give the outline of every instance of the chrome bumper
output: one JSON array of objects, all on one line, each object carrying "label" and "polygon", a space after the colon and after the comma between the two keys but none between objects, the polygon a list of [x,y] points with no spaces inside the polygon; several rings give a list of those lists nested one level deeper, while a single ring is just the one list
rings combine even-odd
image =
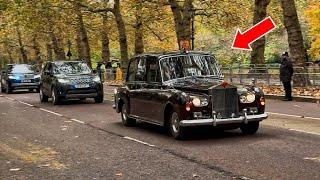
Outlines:
[{"label": "chrome bumper", "polygon": [[237,118],[220,119],[216,119],[215,115],[213,119],[204,119],[188,120],[184,120],[180,121],[180,126],[185,127],[198,126],[205,125],[218,126],[216,125],[226,124],[243,123],[247,124],[248,122],[257,121],[261,121],[267,118],[268,116],[267,112],[262,114],[254,115],[247,115],[241,116]]}]

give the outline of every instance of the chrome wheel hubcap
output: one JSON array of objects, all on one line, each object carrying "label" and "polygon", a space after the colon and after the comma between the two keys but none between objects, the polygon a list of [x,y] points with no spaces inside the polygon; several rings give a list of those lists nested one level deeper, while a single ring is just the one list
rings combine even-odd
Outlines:
[{"label": "chrome wheel hubcap", "polygon": [[177,113],[173,113],[175,114],[172,114],[172,119],[171,117],[172,125],[172,130],[175,132],[173,133],[178,133],[179,131],[179,127],[180,127],[179,123],[179,119]]},{"label": "chrome wheel hubcap", "polygon": [[125,107],[122,111],[124,112],[122,112],[123,120],[127,121],[125,120],[127,120],[126,109]]}]

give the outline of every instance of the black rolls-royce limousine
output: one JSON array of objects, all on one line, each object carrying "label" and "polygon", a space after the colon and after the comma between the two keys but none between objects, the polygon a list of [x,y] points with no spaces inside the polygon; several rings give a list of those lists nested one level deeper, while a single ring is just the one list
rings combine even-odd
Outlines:
[{"label": "black rolls-royce limousine", "polygon": [[137,56],[130,61],[124,86],[115,89],[115,103],[114,107],[118,113],[121,113],[122,121],[125,126],[131,126],[135,124],[137,120],[168,127],[173,137],[180,139],[184,138],[187,127],[196,126],[205,126],[228,127],[231,129],[240,128],[243,133],[248,134],[252,134],[256,133],[259,127],[259,122],[269,117],[265,112],[265,102],[264,95],[261,89],[252,85],[247,85],[240,87],[233,86],[223,80],[223,76],[215,58],[211,54],[200,52],[172,52],[174,53],[154,54],[146,54]]}]

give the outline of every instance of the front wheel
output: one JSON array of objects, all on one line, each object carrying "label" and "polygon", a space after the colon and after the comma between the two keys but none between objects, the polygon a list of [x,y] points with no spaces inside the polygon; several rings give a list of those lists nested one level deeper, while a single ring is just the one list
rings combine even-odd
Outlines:
[{"label": "front wheel", "polygon": [[171,134],[175,139],[179,139],[180,140],[185,138],[185,128],[181,126],[180,125],[180,118],[177,112],[173,111],[170,117],[169,126]]},{"label": "front wheel", "polygon": [[5,93],[5,87],[4,89],[2,82],[1,84],[1,93]]},{"label": "front wheel", "polygon": [[39,88],[39,93],[40,101],[43,102],[48,102],[48,96],[46,96],[43,92],[42,88]]},{"label": "front wheel", "polygon": [[96,104],[97,103],[103,103],[104,98],[103,95],[98,95],[98,96],[94,98]]},{"label": "front wheel", "polygon": [[10,85],[8,83],[8,85],[5,92],[7,93],[5,94],[11,94],[12,93],[12,89]]},{"label": "front wheel", "polygon": [[128,127],[133,126],[136,124],[136,120],[129,117],[128,114],[128,106],[125,104],[124,103],[121,109],[121,113],[122,121],[123,125]]},{"label": "front wheel", "polygon": [[60,103],[60,98],[59,98],[56,90],[53,86],[52,91],[52,104],[55,105],[59,105]]},{"label": "front wheel", "polygon": [[242,124],[240,127],[241,130],[243,134],[247,135],[251,135],[256,133],[258,131],[259,127],[259,122],[250,122],[247,124]]}]

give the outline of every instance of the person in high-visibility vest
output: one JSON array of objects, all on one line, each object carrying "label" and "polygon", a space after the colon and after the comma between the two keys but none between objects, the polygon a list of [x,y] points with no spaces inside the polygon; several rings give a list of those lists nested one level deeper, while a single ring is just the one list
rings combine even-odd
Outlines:
[{"label": "person in high-visibility vest", "polygon": [[123,79],[123,73],[120,67],[118,66],[116,70],[116,81],[122,81]]}]

